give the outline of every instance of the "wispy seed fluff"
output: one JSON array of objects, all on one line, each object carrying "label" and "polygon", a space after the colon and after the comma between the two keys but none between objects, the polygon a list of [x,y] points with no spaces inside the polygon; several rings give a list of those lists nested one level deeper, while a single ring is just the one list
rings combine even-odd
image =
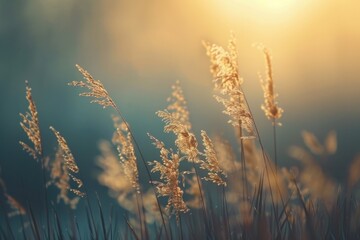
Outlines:
[{"label": "wispy seed fluff", "polygon": [[151,172],[160,172],[160,179],[163,182],[155,182],[157,190],[159,196],[168,197],[168,202],[165,209],[171,213],[176,215],[177,221],[179,218],[179,214],[182,212],[186,212],[189,210],[186,205],[183,199],[183,191],[180,187],[179,180],[180,175],[179,166],[181,159],[178,153],[175,153],[166,149],[164,143],[149,134],[148,134],[156,148],[160,150],[160,156],[162,160],[161,162],[157,161],[154,161],[149,164],[153,166]]},{"label": "wispy seed fluff", "polygon": [[224,113],[230,116],[229,123],[233,125],[234,127],[239,126],[244,129],[249,133],[252,133],[253,124],[252,117],[248,109],[241,86],[243,79],[239,76],[238,63],[238,57],[235,38],[233,34],[232,34],[228,44],[228,48],[227,50],[220,46],[206,42],[203,43],[206,49],[206,52],[210,59],[210,71],[213,75],[214,89],[219,92],[220,95],[215,95],[214,97],[218,102],[223,104],[225,108]]},{"label": "wispy seed fluff", "polygon": [[205,131],[201,131],[201,134],[205,150],[204,151],[205,161],[201,160],[200,163],[200,168],[204,169],[208,171],[208,176],[203,178],[205,180],[210,181],[218,185],[222,185],[226,186],[226,183],[224,179],[226,176],[225,172],[221,169],[219,161],[216,154],[214,146],[211,140],[208,136]]},{"label": "wispy seed fluff", "polygon": [[112,142],[117,148],[118,154],[123,171],[128,180],[132,185],[136,192],[140,193],[140,188],[139,184],[138,175],[137,161],[130,131],[129,132],[128,126],[125,122],[121,122],[119,117],[113,117],[114,125],[116,131],[114,132]]},{"label": "wispy seed fluff", "polygon": [[186,155],[189,161],[195,160],[198,154],[197,148],[198,144],[194,134],[190,131],[191,129],[191,125],[189,119],[189,112],[186,105],[186,101],[178,80],[175,85],[171,88],[173,89],[172,94],[168,99],[169,105],[165,110],[156,112],[156,114],[165,122],[164,131],[165,133],[172,132],[176,135],[176,139],[175,143],[178,148],[180,152]]},{"label": "wispy seed fluff", "polygon": [[326,154],[330,155],[335,153],[337,149],[337,141],[336,132],[334,131],[330,131],[327,136],[323,144],[321,144],[317,137],[312,133],[308,131],[302,131],[302,135],[304,142],[310,151],[315,154],[319,155]]},{"label": "wispy seed fluff", "polygon": [[28,81],[26,81],[26,98],[28,102],[28,110],[29,111],[24,114],[20,113],[22,120],[20,124],[22,128],[33,145],[33,147],[31,147],[27,144],[21,141],[19,142],[23,149],[27,152],[36,160],[37,160],[41,159],[42,155],[42,147],[40,131],[37,109],[31,93],[31,89],[28,84]]},{"label": "wispy seed fluff", "polygon": [[50,126],[50,130],[53,132],[57,139],[59,147],[63,153],[63,155],[62,156],[65,162],[65,165],[70,172],[68,174],[77,185],[77,189],[71,188],[70,187],[70,191],[74,193],[78,196],[83,197],[86,195],[78,189],[81,188],[83,184],[81,180],[73,175],[74,174],[79,172],[79,169],[65,139],[55,128],[51,127]]},{"label": "wispy seed fluff", "polygon": [[63,200],[64,203],[68,205],[73,209],[75,209],[77,204],[79,201],[79,197],[69,198],[68,194],[70,187],[70,178],[69,171],[64,161],[63,156],[63,152],[61,148],[59,147],[55,155],[55,160],[52,162],[51,167],[50,175],[51,179],[48,184],[51,184],[57,187],[60,191],[57,197],[57,201]]},{"label": "wispy seed fluff", "polygon": [[73,81],[68,84],[69,85],[79,87],[83,87],[88,88],[89,92],[80,93],[79,95],[93,98],[93,100],[91,100],[91,103],[97,103],[103,107],[104,108],[108,107],[112,107],[116,110],[116,106],[114,102],[103,85],[100,80],[95,80],[87,71],[77,64],[76,67],[78,70],[83,76],[86,81],[87,82],[79,81]]},{"label": "wispy seed fluff", "polygon": [[274,91],[274,87],[273,74],[271,60],[271,56],[268,49],[262,46],[258,47],[263,51],[265,60],[266,70],[266,78],[267,79],[263,80],[259,73],[260,81],[261,81],[264,94],[264,98],[265,102],[264,103],[261,107],[263,111],[264,111],[267,118],[274,121],[281,118],[283,111],[283,109],[279,107],[277,101],[276,103],[276,99],[278,95]]},{"label": "wispy seed fluff", "polygon": [[129,211],[134,213],[136,211],[134,203],[136,201],[135,196],[136,198],[137,185],[135,189],[132,181],[127,177],[129,176],[125,172],[130,172],[128,168],[130,165],[125,165],[120,161],[113,150],[110,142],[106,141],[102,141],[99,143],[99,147],[101,154],[97,159],[97,164],[102,170],[97,179],[101,185],[106,186],[109,190],[111,196],[117,199],[118,203],[123,207]]}]

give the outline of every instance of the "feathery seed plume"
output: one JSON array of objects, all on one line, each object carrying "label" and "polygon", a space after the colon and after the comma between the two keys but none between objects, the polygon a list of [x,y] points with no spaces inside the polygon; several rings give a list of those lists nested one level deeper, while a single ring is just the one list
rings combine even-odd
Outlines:
[{"label": "feathery seed plume", "polygon": [[103,108],[110,107],[108,106],[113,107],[116,111],[116,107],[115,103],[112,99],[103,85],[100,80],[95,80],[87,71],[77,64],[76,63],[76,67],[78,70],[83,76],[86,81],[87,82],[79,81],[73,81],[67,84],[69,85],[79,87],[83,87],[88,88],[89,92],[80,93],[79,95],[93,98],[93,100],[91,100],[91,103],[97,103],[103,107]]},{"label": "feathery seed plume", "polygon": [[201,134],[205,151],[204,149],[205,160],[207,161],[200,160],[200,168],[204,169],[208,171],[208,176],[203,178],[205,180],[210,181],[218,185],[222,185],[226,186],[226,181],[222,178],[226,177],[226,176],[225,172],[221,169],[218,158],[217,157],[214,146],[211,140],[208,136],[205,131],[201,131]]},{"label": "feathery seed plume", "polygon": [[167,99],[170,104],[164,111],[159,111],[155,113],[165,122],[164,132],[173,132],[177,138],[175,143],[181,153],[185,154],[188,158],[188,160],[196,160],[198,153],[197,146],[198,144],[194,134],[190,132],[191,126],[189,119],[189,112],[186,106],[186,101],[183,94],[182,90],[178,81],[177,81],[173,88],[172,96]]},{"label": "feathery seed plume", "polygon": [[[57,201],[63,200],[64,203],[70,205],[71,209],[75,209],[77,204],[79,201],[79,197],[69,198],[68,194],[70,187],[70,176],[71,176],[66,165],[64,161],[63,154],[64,154],[61,148],[59,146],[58,149],[55,155],[55,160],[52,162],[50,175],[51,179],[48,184],[52,184],[56,186],[60,191],[60,192],[57,197]],[[82,184],[81,180],[78,184],[78,186],[79,186],[81,182],[81,186]]]},{"label": "feathery seed plume", "polygon": [[306,145],[310,150],[312,153],[320,155],[323,154],[324,150],[323,146],[322,145],[314,134],[310,132],[306,131],[302,131],[302,134],[303,140]]},{"label": "feathery seed plume", "polygon": [[118,158],[112,149],[111,143],[107,141],[101,141],[99,144],[101,155],[97,159],[97,165],[103,170],[98,176],[98,180],[100,184],[106,186],[109,190],[112,197],[116,198],[119,204],[124,208],[131,212],[136,212],[135,205],[133,204],[135,200],[135,195],[136,191],[133,184],[125,173],[125,168],[122,162]]},{"label": "feathery seed plume", "polygon": [[112,142],[116,145],[118,153],[120,159],[120,163],[124,171],[125,175],[131,183],[133,187],[139,194],[140,188],[139,184],[138,175],[137,161],[131,135],[129,131],[128,126],[125,122],[120,122],[120,117],[113,117],[114,126],[117,130],[114,132]]},{"label": "feathery seed plume", "polygon": [[228,44],[228,49],[226,50],[222,47],[215,44],[211,44],[206,42],[203,42],[206,52],[210,59],[211,64],[210,69],[214,79],[213,81],[215,85],[214,89],[220,93],[220,96],[216,95],[214,96],[216,100],[224,105],[225,109],[222,113],[229,115],[230,117],[229,123],[233,125],[234,127],[239,126],[250,134],[252,133],[253,125],[252,117],[248,109],[243,92],[240,85],[243,83],[243,79],[239,76],[238,63],[238,58],[235,38],[232,34]]},{"label": "feathery seed plume", "polygon": [[7,202],[10,206],[13,211],[14,212],[8,213],[9,217],[12,217],[18,215],[25,215],[26,213],[26,211],[24,207],[13,197],[6,193],[5,192],[5,197],[7,201]]},{"label": "feathery seed plume", "polygon": [[[63,155],[62,156],[65,162],[65,165],[70,172],[74,173],[78,173],[79,169],[65,139],[56,129],[51,126],[50,129],[53,132],[57,139],[59,147],[63,151]],[[78,196],[82,197],[86,196],[84,195],[86,194],[76,189],[74,189],[70,188],[69,190],[73,192]],[[83,185],[80,179],[76,178],[72,175],[68,175],[77,183],[77,187],[79,188]]]},{"label": "feathery seed plume", "polygon": [[274,121],[281,118],[283,111],[283,109],[278,106],[276,100],[277,96],[278,96],[274,91],[274,86],[273,73],[271,61],[271,56],[268,49],[264,47],[260,47],[264,54],[266,65],[267,73],[265,82],[260,75],[259,75],[264,93],[264,97],[265,103],[261,107],[263,111],[264,111],[267,118]]},{"label": "feathery seed plume", "polygon": [[31,89],[28,84],[28,81],[25,81],[26,87],[26,98],[28,102],[29,106],[28,105],[28,110],[29,111],[24,114],[20,113],[22,120],[20,124],[22,128],[27,135],[28,139],[32,142],[33,146],[34,147],[31,147],[27,144],[21,141],[19,142],[23,149],[31,155],[35,160],[39,160],[42,156],[42,145],[40,131],[37,109],[31,93]]},{"label": "feathery seed plume", "polygon": [[189,210],[186,205],[183,199],[183,191],[179,185],[179,176],[180,178],[179,164],[181,160],[179,154],[173,152],[166,149],[164,143],[149,134],[148,134],[153,143],[160,151],[160,156],[163,162],[155,161],[151,162],[150,165],[153,165],[151,172],[159,172],[162,182],[155,182],[157,190],[159,196],[168,197],[168,202],[165,209],[171,213],[176,215],[178,221],[180,212],[186,212]]},{"label": "feathery seed plume", "polygon": [[334,154],[337,150],[337,136],[335,131],[330,131],[327,136],[325,140],[325,141],[324,145],[326,150],[328,154]]}]

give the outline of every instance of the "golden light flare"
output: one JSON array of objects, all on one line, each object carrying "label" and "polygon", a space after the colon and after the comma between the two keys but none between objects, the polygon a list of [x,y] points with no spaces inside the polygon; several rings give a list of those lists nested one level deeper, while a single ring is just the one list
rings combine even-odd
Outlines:
[{"label": "golden light flare", "polygon": [[301,0],[303,1],[295,0],[236,0],[214,0],[214,6],[220,11],[232,18],[238,17],[241,15],[245,15],[254,20],[259,21],[270,21],[274,22],[279,21],[290,21],[291,19],[295,19],[299,16],[303,14],[304,10],[310,5],[315,5],[315,3],[308,0]]}]

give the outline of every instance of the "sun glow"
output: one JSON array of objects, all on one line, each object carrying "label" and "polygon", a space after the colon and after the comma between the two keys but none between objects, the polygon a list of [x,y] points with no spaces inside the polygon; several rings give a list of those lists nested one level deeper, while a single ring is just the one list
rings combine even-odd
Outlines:
[{"label": "sun glow", "polygon": [[221,9],[230,17],[235,18],[241,14],[246,15],[254,19],[257,19],[261,21],[283,21],[293,19],[298,15],[299,11],[303,9],[310,2],[307,0],[250,0],[214,0],[217,9]]}]

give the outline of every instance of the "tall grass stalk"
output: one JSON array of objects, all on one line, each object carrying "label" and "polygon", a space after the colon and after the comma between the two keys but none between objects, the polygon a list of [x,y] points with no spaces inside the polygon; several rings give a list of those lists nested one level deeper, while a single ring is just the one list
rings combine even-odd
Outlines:
[{"label": "tall grass stalk", "polygon": [[137,149],[144,166],[145,166],[146,172],[152,187],[154,195],[155,195],[158,207],[161,217],[164,228],[165,234],[167,239],[169,239],[166,225],[160,203],[157,196],[155,187],[153,183],[153,180],[141,149],[135,137],[134,136],[133,132],[122,113],[108,93],[101,82],[99,80],[95,80],[88,72],[78,65],[76,65],[79,71],[84,77],[87,81],[87,83],[81,82],[83,81],[78,82],[74,81],[68,84],[74,86],[85,87],[90,90],[90,92],[83,93],[79,96],[85,96],[95,98],[91,102],[100,104],[104,108],[110,106],[115,110],[123,122],[124,122]]}]

